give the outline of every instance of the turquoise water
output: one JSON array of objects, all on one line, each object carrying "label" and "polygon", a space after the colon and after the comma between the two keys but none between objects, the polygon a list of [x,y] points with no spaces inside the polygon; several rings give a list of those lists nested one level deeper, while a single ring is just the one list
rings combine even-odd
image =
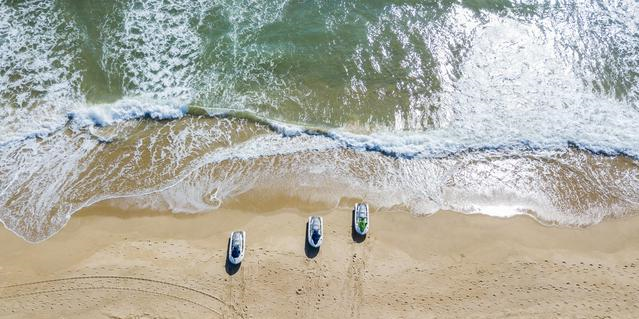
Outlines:
[{"label": "turquoise water", "polygon": [[[54,234],[78,208],[101,199],[151,193],[175,186],[177,181],[203,165],[241,157],[243,161],[282,154],[293,156],[319,150],[353,150],[349,164],[337,163],[329,171],[364,160],[362,152],[374,151],[380,162],[366,166],[379,181],[377,187],[386,187],[382,180],[412,179],[392,161],[411,160],[407,166],[436,162],[434,168],[413,168],[436,188],[414,186],[412,180],[393,185],[414,190],[406,201],[429,202],[427,212],[451,207],[474,212],[478,200],[489,202],[495,198],[553,223],[588,224],[635,208],[638,201],[636,163],[639,153],[639,4],[635,1],[277,1],[168,0],[120,1],[0,1],[0,204],[0,216],[7,227],[35,241]],[[591,176],[592,183],[620,175],[628,190],[593,190],[595,201],[579,206],[566,199],[539,199],[546,187],[518,194],[522,177],[514,166],[503,172],[504,180],[517,179],[518,183],[501,187],[498,180],[480,195],[463,193],[476,187],[479,180],[497,171],[470,170],[460,196],[466,198],[464,205],[453,205],[442,197],[451,180],[428,181],[434,170],[443,169],[451,177],[454,165],[443,163],[451,158],[466,160],[498,153],[550,161],[577,148],[596,157],[629,157],[632,165],[607,169]],[[196,158],[192,168],[140,165],[132,171],[86,169],[106,156],[104,142],[108,142],[124,162],[141,157],[127,147],[187,150],[171,158],[178,163]],[[150,124],[139,119],[173,120],[198,115],[217,117],[229,125],[213,125],[207,130],[173,122]],[[154,176],[150,186],[112,189],[114,184],[138,185],[128,180],[116,182],[118,176],[135,176]],[[92,175],[101,187],[81,196],[76,188]],[[531,176],[529,183],[563,179],[556,172]],[[142,144],[149,136],[170,134],[176,135],[162,144]],[[220,140],[228,141],[223,150],[203,146]],[[561,164],[582,171],[583,160]],[[230,189],[248,189],[239,176]],[[202,151],[184,146],[197,139]],[[241,141],[255,147],[232,148]],[[219,204],[203,205],[198,210],[214,209]],[[40,199],[24,193],[43,194],[50,196]],[[381,200],[379,206],[397,205]],[[583,213],[575,218],[576,207]]]}]

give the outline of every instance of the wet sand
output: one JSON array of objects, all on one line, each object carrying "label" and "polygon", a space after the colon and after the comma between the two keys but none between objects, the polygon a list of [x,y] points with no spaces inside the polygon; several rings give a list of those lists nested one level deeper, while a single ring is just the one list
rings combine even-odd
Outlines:
[{"label": "wet sand", "polygon": [[[373,212],[370,233],[365,239],[354,237],[351,228],[351,201],[345,200],[331,210],[307,205],[299,209],[280,207],[257,213],[231,205],[209,214],[184,215],[118,208],[106,203],[96,204],[77,213],[63,230],[50,239],[38,244],[29,244],[3,228],[0,232],[0,318],[385,318],[634,318],[639,309],[639,216],[615,219],[587,228],[560,228],[543,226],[526,216],[505,219],[445,212],[428,217],[418,217],[402,211]],[[235,269],[226,264],[227,238],[230,230],[246,229],[248,250],[241,266]],[[305,247],[305,222],[309,214],[324,215],[326,234],[322,248],[316,252]]]}]

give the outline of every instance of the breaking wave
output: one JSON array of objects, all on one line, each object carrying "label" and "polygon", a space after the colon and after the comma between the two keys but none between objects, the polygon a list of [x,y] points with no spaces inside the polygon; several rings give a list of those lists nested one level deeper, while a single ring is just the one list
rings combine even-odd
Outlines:
[{"label": "breaking wave", "polygon": [[45,239],[60,229],[77,209],[107,198],[138,197],[177,212],[200,212],[216,208],[226,199],[256,189],[274,189],[303,196],[278,185],[297,185],[297,189],[313,189],[317,200],[337,202],[336,197],[360,194],[379,207],[405,205],[422,214],[447,209],[507,216],[524,212],[551,224],[584,225],[631,212],[638,207],[639,111],[639,5],[634,1],[564,3],[541,1],[516,1],[497,4],[470,2],[433,5],[409,2],[344,3],[229,0],[170,0],[100,1],[89,8],[73,1],[0,1],[0,221],[31,242]]}]

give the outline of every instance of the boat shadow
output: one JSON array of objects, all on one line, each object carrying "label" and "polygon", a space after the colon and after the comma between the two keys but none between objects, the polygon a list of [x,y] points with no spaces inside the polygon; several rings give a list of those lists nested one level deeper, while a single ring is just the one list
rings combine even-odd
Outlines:
[{"label": "boat shadow", "polygon": [[352,240],[356,242],[357,243],[361,243],[365,240],[367,235],[366,234],[362,235],[358,233],[355,229],[355,211],[353,208],[352,212],[351,221],[351,232]]},{"label": "boat shadow", "polygon": [[305,245],[305,249],[304,249],[306,257],[311,259],[316,257],[318,254],[320,249],[318,246],[317,248],[312,246],[308,243],[307,235],[308,229],[308,221],[305,225],[304,232],[304,237],[303,235]]},{"label": "boat shadow", "polygon": [[234,264],[230,262],[228,257],[230,253],[229,249],[230,245],[230,241],[231,239],[229,237],[227,244],[227,252],[225,256],[225,269],[227,274],[231,276],[237,273],[241,267],[241,263],[239,264]]}]

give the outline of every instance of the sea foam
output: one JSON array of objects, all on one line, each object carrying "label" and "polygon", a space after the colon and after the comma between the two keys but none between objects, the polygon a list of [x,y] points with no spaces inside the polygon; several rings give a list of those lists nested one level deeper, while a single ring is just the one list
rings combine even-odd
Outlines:
[{"label": "sea foam", "polygon": [[178,119],[185,115],[188,111],[188,107],[186,103],[178,100],[170,101],[166,100],[160,101],[152,99],[142,98],[125,98],[111,104],[92,105],[76,109],[68,113],[68,117],[76,127],[99,126],[105,126],[124,121],[145,118],[159,120]]},{"label": "sea foam", "polygon": [[[525,213],[555,224],[584,225],[637,208],[639,178],[634,161],[611,156],[624,155],[639,159],[639,82],[634,77],[639,57],[636,38],[638,4],[634,1],[619,1],[604,7],[586,2],[550,10],[543,3],[497,12],[453,4],[440,13],[441,8],[409,3],[383,6],[368,20],[352,29],[347,20],[360,14],[347,5],[325,21],[328,32],[316,38],[327,43],[327,54],[345,58],[342,65],[325,65],[339,71],[328,76],[317,65],[306,68],[304,41],[280,36],[281,22],[305,7],[284,1],[243,6],[231,2],[171,0],[141,0],[115,4],[94,42],[101,54],[95,63],[104,77],[107,94],[115,91],[116,102],[95,102],[83,57],[95,53],[83,46],[89,35],[59,6],[44,2],[0,3],[0,177],[1,222],[24,237],[37,242],[58,231],[74,212],[94,202],[111,198],[161,195],[158,201],[176,212],[201,212],[218,207],[223,200],[258,186],[294,194],[334,200],[359,194],[379,207],[407,206],[417,213],[431,213],[442,208],[504,216]],[[329,37],[357,30],[365,33],[351,52],[336,52],[334,42],[351,49],[344,40]],[[609,156],[591,156],[571,150],[575,148]],[[183,119],[162,124],[138,119],[164,120]],[[112,151],[122,146],[124,151],[116,157]],[[135,131],[137,125],[150,131]]]}]

